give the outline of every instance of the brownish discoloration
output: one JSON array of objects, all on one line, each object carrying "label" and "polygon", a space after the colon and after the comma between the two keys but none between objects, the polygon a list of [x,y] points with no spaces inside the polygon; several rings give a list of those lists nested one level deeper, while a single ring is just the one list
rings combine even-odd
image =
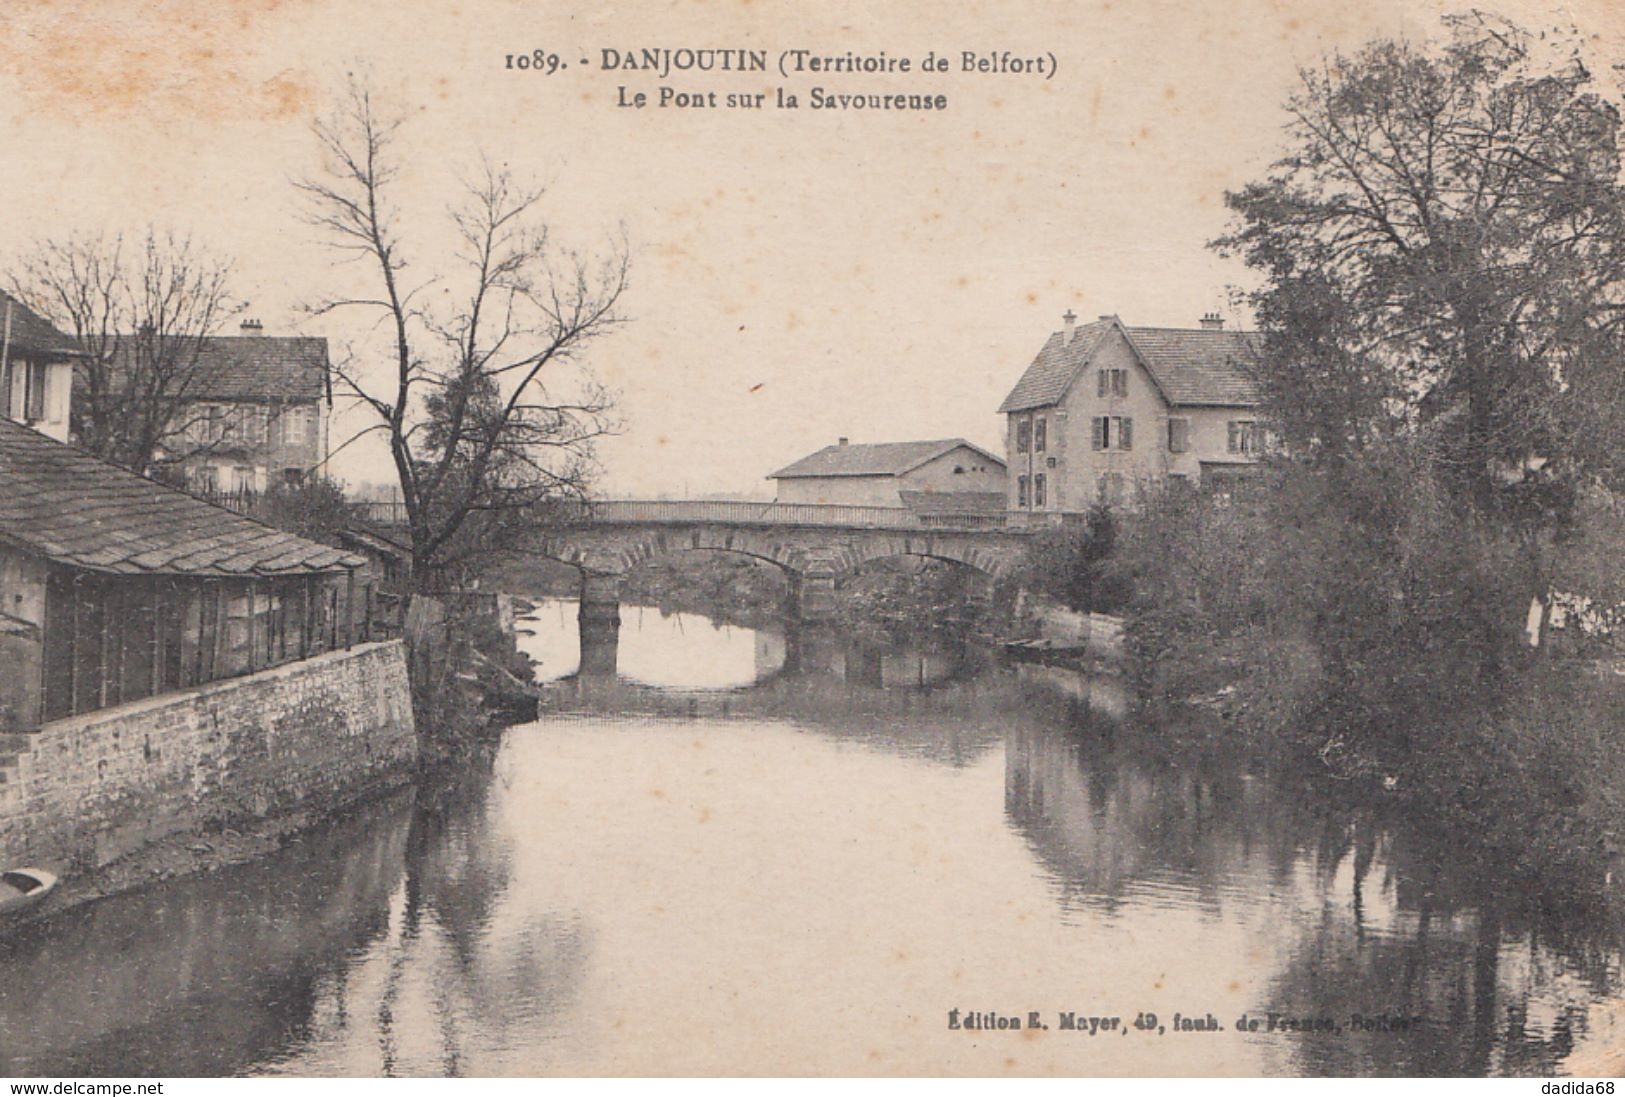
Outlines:
[{"label": "brownish discoloration", "polygon": [[0,50],[26,78],[15,83],[28,111],[77,118],[120,116],[167,117],[181,124],[242,119],[274,121],[311,114],[317,97],[312,76],[295,70],[266,71],[251,48],[270,21],[305,12],[312,0],[237,0],[202,11],[187,0],[161,0],[140,6],[109,7],[91,0],[39,0],[0,21]]}]

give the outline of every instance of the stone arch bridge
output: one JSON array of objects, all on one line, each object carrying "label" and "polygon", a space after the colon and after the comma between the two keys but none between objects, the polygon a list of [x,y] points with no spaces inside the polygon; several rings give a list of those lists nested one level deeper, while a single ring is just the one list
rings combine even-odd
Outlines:
[{"label": "stone arch bridge", "polygon": [[613,652],[623,578],[640,564],[692,549],[732,552],[771,562],[788,574],[794,613],[805,622],[824,620],[833,614],[836,579],[870,561],[897,556],[915,556],[952,561],[997,579],[1005,575],[1020,557],[1028,529],[1011,521],[1007,514],[931,514],[895,507],[705,501],[649,501],[615,500],[586,504],[556,523],[532,548],[537,554],[576,566],[582,573],[580,616],[584,657],[590,637],[595,647]]}]

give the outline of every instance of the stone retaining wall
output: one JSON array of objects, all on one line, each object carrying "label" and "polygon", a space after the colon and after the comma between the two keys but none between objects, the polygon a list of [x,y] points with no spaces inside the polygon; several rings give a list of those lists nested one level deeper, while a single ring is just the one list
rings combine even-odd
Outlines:
[{"label": "stone retaining wall", "polygon": [[403,643],[396,640],[357,646],[244,676],[47,723],[34,733],[5,736],[0,746],[0,867],[29,863],[57,871],[104,864],[167,835],[207,825],[292,811],[325,812],[405,776],[415,760],[417,748]]}]

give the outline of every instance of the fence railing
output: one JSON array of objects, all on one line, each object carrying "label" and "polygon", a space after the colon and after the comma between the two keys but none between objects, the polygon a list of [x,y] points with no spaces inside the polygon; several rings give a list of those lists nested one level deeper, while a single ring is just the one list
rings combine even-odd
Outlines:
[{"label": "fence railing", "polygon": [[562,509],[561,517],[606,524],[629,523],[679,524],[710,523],[729,525],[827,527],[897,530],[1003,530],[1007,525],[1006,513],[963,513],[923,511],[900,507],[709,500],[601,500]]},{"label": "fence railing", "polygon": [[[547,518],[564,523],[643,524],[680,524],[713,523],[722,525],[827,527],[890,530],[979,531],[1022,530],[1055,523],[1064,517],[1058,514],[1014,512],[962,513],[882,506],[710,500],[610,500],[555,504],[544,510]],[[397,501],[363,501],[350,504],[358,519],[387,524],[405,524],[407,517],[404,503]]]}]

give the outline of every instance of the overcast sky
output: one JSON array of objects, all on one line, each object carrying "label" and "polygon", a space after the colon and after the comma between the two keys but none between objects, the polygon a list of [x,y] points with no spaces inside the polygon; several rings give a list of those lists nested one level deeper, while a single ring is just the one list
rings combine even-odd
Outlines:
[{"label": "overcast sky", "polygon": [[[1204,311],[1231,312],[1228,289],[1250,285],[1248,271],[1205,248],[1225,225],[1222,193],[1260,175],[1280,148],[1281,109],[1300,65],[1379,35],[1435,36],[1445,6],[1411,0],[1301,4],[1246,0],[1216,6],[1160,2],[921,4],[646,3],[325,3],[296,0],[137,4],[45,1],[0,10],[0,267],[38,235],[171,226],[235,258],[239,290],[270,333],[318,334],[368,355],[379,345],[352,322],[303,320],[297,306],[343,286],[344,274],[304,222],[290,180],[319,166],[309,124],[356,67],[366,67],[385,102],[410,116],[399,140],[408,160],[398,199],[414,272],[443,266],[443,211],[480,152],[548,185],[547,216],[561,241],[592,250],[624,229],[635,249],[629,325],[594,351],[593,368],[620,394],[625,433],[602,446],[606,494],[769,491],[764,474],[846,434],[857,442],[959,436],[996,447],[1001,429],[994,409],[1068,307],[1086,318],[1115,312],[1131,324],[1193,326]],[[686,46],[786,49],[954,57],[956,72],[903,78],[617,74],[598,71],[603,49]],[[620,83],[632,90],[807,91],[927,90],[948,95],[949,109],[928,114],[630,109],[615,106]],[[1602,58],[1622,56],[1619,6],[1589,2],[1511,8],[1531,27],[1578,23]],[[1056,56],[1055,78],[957,72],[961,50]],[[380,449],[358,444],[334,462],[351,479],[388,477]],[[506,70],[505,54],[556,50],[571,68],[551,75]],[[336,438],[363,422],[354,411],[342,415]]]}]

